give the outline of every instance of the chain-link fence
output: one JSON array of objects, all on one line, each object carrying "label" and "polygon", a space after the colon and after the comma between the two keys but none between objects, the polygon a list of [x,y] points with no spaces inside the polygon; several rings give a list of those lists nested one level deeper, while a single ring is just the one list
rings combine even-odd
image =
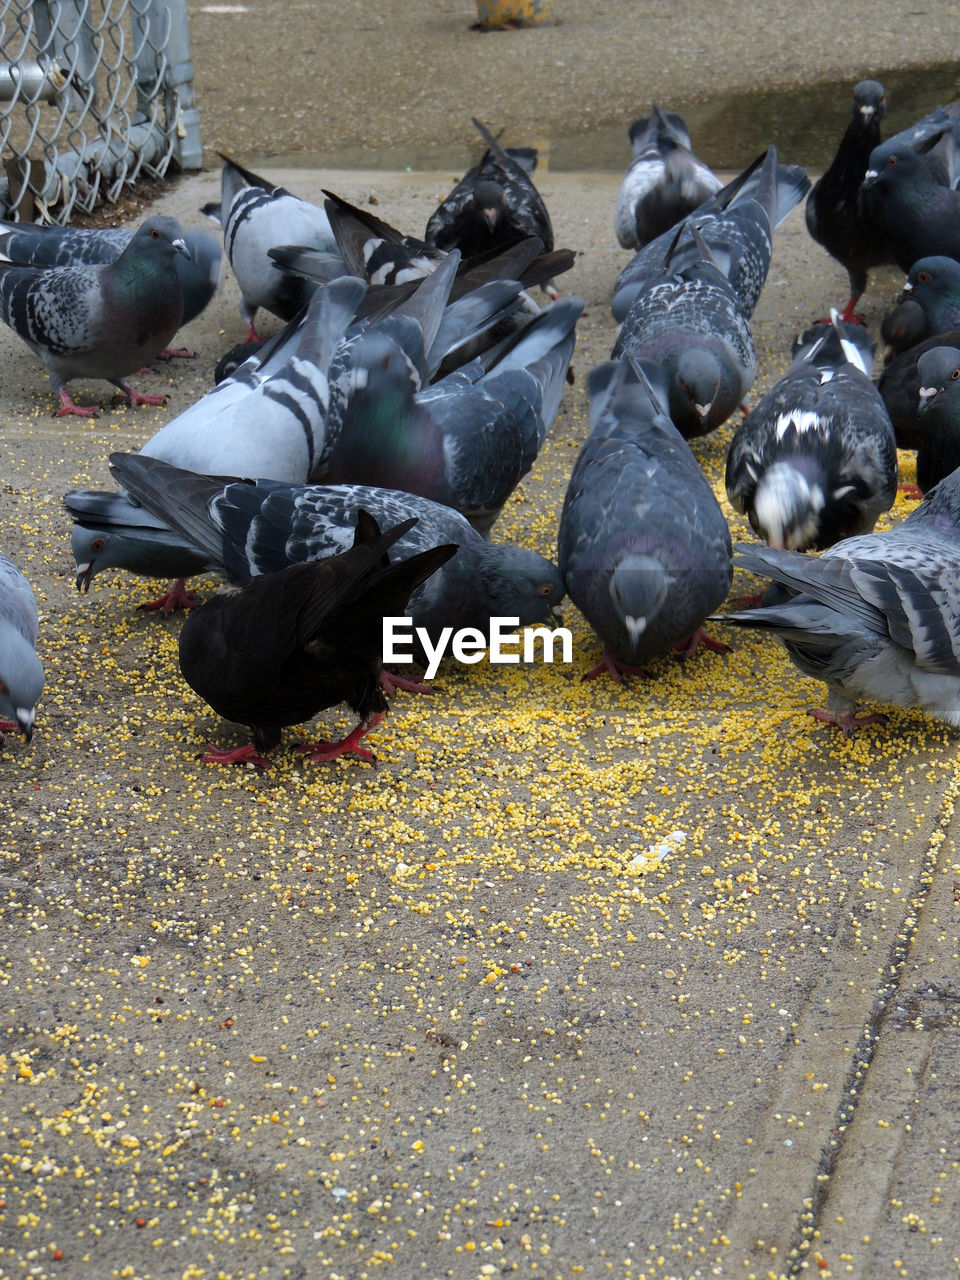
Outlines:
[{"label": "chain-link fence", "polygon": [[186,0],[0,0],[0,129],[4,174],[0,179],[0,215],[65,222],[74,208],[89,211],[101,200],[113,202],[142,175],[161,177],[172,163],[183,169],[200,168],[201,156],[198,115],[194,104]]}]

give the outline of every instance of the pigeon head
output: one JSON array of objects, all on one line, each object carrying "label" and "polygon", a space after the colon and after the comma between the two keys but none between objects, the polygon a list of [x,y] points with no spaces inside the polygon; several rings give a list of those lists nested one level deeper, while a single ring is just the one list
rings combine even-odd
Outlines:
[{"label": "pigeon head", "polygon": [[862,185],[866,191],[875,188],[882,192],[899,186],[910,187],[919,182],[931,182],[936,185],[949,186],[946,169],[936,156],[920,153],[907,143],[899,142],[895,138],[875,148],[871,153]]},{"label": "pigeon head", "polygon": [[18,630],[9,624],[1,624],[0,629],[0,718],[15,723],[28,742],[32,737],[35,715],[35,708],[44,687],[44,673],[42,664],[32,646]]},{"label": "pigeon head", "polygon": [[922,353],[917,362],[917,367],[920,381],[919,394],[919,409],[921,414],[925,414],[946,395],[949,389],[954,388],[960,396],[960,350],[950,347],[936,347]]},{"label": "pigeon head", "polygon": [[122,256],[132,252],[132,256],[136,257],[145,251],[167,255],[181,255],[192,262],[193,257],[185,239],[180,223],[174,218],[164,215],[157,215],[148,219],[138,228]]},{"label": "pigeon head", "polygon": [[960,262],[953,258],[941,255],[925,257],[917,260],[912,266],[900,295],[899,302],[911,297],[922,306],[935,299],[944,298],[955,301],[960,307]]},{"label": "pigeon head", "polygon": [[78,592],[86,594],[95,575],[109,569],[119,569],[148,577],[175,578],[191,576],[205,569],[206,561],[201,553],[167,529],[143,527],[133,524],[113,530],[74,522],[71,532],[71,544],[76,566],[76,585]]},{"label": "pigeon head", "polygon": [[826,504],[823,488],[801,459],[785,459],[777,462],[762,475],[758,484],[750,517],[752,528],[773,548],[800,551],[816,544],[820,530],[820,514]]},{"label": "pigeon head", "polygon": [[692,415],[698,424],[701,433],[705,430],[721,383],[722,369],[714,353],[702,347],[690,346],[682,350],[678,356],[670,390],[670,415],[675,423],[689,421]]},{"label": "pigeon head", "polygon": [[481,569],[481,582],[486,598],[484,606],[490,616],[518,617],[520,626],[546,622],[557,626],[560,621],[560,605],[565,593],[563,579],[558,568],[544,557],[526,548],[490,544]]},{"label": "pigeon head", "polygon": [[884,86],[879,81],[867,79],[860,82],[855,86],[853,94],[853,117],[855,121],[866,124],[875,118],[878,122],[885,115],[886,103]]},{"label": "pigeon head", "polygon": [[491,179],[482,179],[476,183],[473,194],[473,199],[477,212],[491,233],[496,230],[503,214],[505,201],[504,191],[499,184]]},{"label": "pigeon head", "polygon": [[617,563],[609,579],[609,594],[616,613],[622,622],[630,650],[636,650],[650,622],[659,612],[670,593],[673,577],[659,560],[652,556],[638,553],[628,553]]}]

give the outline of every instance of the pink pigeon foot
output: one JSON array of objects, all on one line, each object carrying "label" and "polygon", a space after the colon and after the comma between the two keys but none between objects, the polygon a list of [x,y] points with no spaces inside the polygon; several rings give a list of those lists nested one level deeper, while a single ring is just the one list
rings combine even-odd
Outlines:
[{"label": "pink pigeon foot", "polygon": [[373,753],[359,745],[360,740],[384,719],[385,713],[381,712],[371,717],[369,721],[359,725],[340,741],[321,740],[313,744],[303,744],[299,748],[311,761],[318,762],[331,761],[344,754],[353,753],[358,755],[367,762],[374,763]]},{"label": "pink pigeon foot", "polygon": [[887,719],[886,715],[879,713],[874,713],[858,716],[852,711],[847,711],[840,714],[819,709],[810,709],[810,715],[822,722],[838,726],[845,736],[850,736],[856,729],[879,723],[885,723]]},{"label": "pink pigeon foot", "polygon": [[262,343],[264,340],[257,332],[251,318],[247,323],[247,331],[245,339],[245,343]]},{"label": "pink pigeon foot", "polygon": [[695,656],[701,646],[717,652],[730,652],[730,646],[709,636],[702,628],[698,628],[692,635],[685,639],[676,642],[671,646],[672,650],[680,652],[682,660]]},{"label": "pink pigeon foot", "polygon": [[160,611],[163,617],[167,617],[172,612],[177,609],[188,610],[197,607],[197,601],[194,592],[186,590],[184,578],[180,578],[173,581],[165,593],[156,599],[140,605],[139,609],[145,611]]},{"label": "pink pigeon foot", "polygon": [[131,407],[150,406],[159,406],[166,403],[166,395],[153,395],[140,392],[126,384],[122,384],[120,393]]},{"label": "pink pigeon foot", "polygon": [[392,697],[397,690],[419,694],[432,694],[433,690],[430,685],[412,680],[383,669],[380,675],[380,683],[383,690],[388,697]]},{"label": "pink pigeon foot", "polygon": [[263,769],[269,769],[273,766],[268,759],[258,754],[253,744],[248,744],[244,746],[231,749],[227,748],[218,748],[208,743],[208,747],[202,758],[205,763],[219,764],[250,763]]},{"label": "pink pigeon foot", "polygon": [[623,675],[638,675],[649,678],[649,673],[645,668],[624,663],[615,658],[605,645],[601,660],[597,665],[581,677],[581,683],[599,677],[606,673],[610,675],[617,684],[623,684]]},{"label": "pink pigeon foot", "polygon": [[907,499],[915,501],[921,501],[924,496],[923,492],[917,485],[905,484],[898,484],[898,492],[902,493]]},{"label": "pink pigeon foot", "polygon": [[74,403],[66,390],[60,389],[60,405],[55,416],[59,418],[70,415],[89,418],[96,418],[99,412],[99,406],[79,406]]},{"label": "pink pigeon foot", "polygon": [[862,314],[855,312],[854,308],[861,295],[853,295],[840,315],[840,320],[847,323],[854,323],[862,325],[866,322]]}]

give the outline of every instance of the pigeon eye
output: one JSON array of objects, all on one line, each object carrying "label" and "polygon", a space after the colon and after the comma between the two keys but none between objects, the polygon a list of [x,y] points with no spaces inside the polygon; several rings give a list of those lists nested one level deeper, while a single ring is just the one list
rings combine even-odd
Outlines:
[{"label": "pigeon eye", "polygon": [[553,588],[551,583],[547,582],[540,585],[537,590],[539,595],[543,597],[548,597],[552,594]]},{"label": "pigeon eye", "polygon": [[160,232],[156,229],[152,229],[151,234],[152,238],[156,239],[160,239]]},{"label": "pigeon eye", "polygon": [[9,690],[6,684],[2,681],[0,681],[0,693],[9,694]]},{"label": "pigeon eye", "polygon": [[917,274],[917,278],[918,282],[925,283],[930,281],[931,279],[930,273],[926,271],[922,271]]},{"label": "pigeon eye", "polygon": [[891,155],[888,160],[888,166],[894,167],[898,164],[899,158],[895,155]]},{"label": "pigeon eye", "polygon": [[960,380],[960,366],[959,368],[954,369],[950,375],[951,379],[955,381]]},{"label": "pigeon eye", "polygon": [[102,538],[96,538],[91,544],[91,550],[95,552],[101,551],[105,545],[105,540]]}]

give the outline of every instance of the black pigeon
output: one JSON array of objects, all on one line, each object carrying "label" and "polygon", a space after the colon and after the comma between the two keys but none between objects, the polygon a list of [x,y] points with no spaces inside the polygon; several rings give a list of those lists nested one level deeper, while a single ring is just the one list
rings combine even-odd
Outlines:
[{"label": "black pigeon", "polygon": [[960,192],[950,186],[947,169],[934,155],[916,152],[909,144],[892,140],[876,148],[871,155],[862,190],[870,193],[871,206],[890,244],[894,261],[907,273],[920,258],[938,256],[960,258]]},{"label": "black pigeon", "polygon": [[692,231],[698,255],[694,260],[684,253],[684,266],[675,269],[672,261],[677,242],[671,247],[657,277],[646,280],[628,312],[612,352],[613,359],[629,354],[640,364],[674,425],[687,438],[703,435],[720,426],[741,405],[756,376],[757,364],[749,323],[726,276],[694,227]]},{"label": "black pigeon", "polygon": [[644,664],[673,648],[693,652],[701,642],[717,648],[701,631],[701,624],[726,596],[732,577],[730,535],[715,496],[688,445],[655,403],[649,389],[633,379],[625,362],[612,362],[595,368],[589,377],[592,430],[576,461],[564,502],[558,536],[558,559],[568,593],[603,642],[603,659],[584,679],[608,672],[618,683],[624,673],[642,673]]},{"label": "black pigeon", "polygon": [[960,348],[939,345],[923,353],[918,358],[917,366],[920,385],[918,394],[923,435],[918,447],[917,464],[917,485],[922,493],[927,493],[960,465]]},{"label": "black pigeon", "polygon": [[129,493],[196,548],[234,584],[290,564],[326,558],[350,547],[359,508],[367,511],[384,527],[416,517],[418,522],[397,544],[403,554],[420,552],[440,543],[456,543],[460,549],[457,556],[413,592],[407,611],[417,628],[422,627],[435,641],[444,627],[476,627],[487,633],[492,616],[517,617],[519,626],[554,621],[564,594],[561,574],[549,560],[525,548],[487,542],[458,512],[419,496],[368,486],[289,485],[270,481],[235,481],[200,476],[139,454],[111,454],[112,470]]},{"label": "black pigeon", "polygon": [[488,147],[480,162],[469,170],[428,220],[425,237],[428,244],[438,249],[459,249],[465,259],[496,248],[503,248],[532,236],[538,238],[544,252],[552,252],[554,245],[553,230],[546,207],[526,168],[500,144],[478,119],[472,120]]},{"label": "black pigeon", "polygon": [[882,227],[864,204],[861,189],[871,154],[881,143],[881,122],[886,108],[885,87],[876,80],[866,79],[854,87],[852,116],[833,160],[827,170],[811,189],[805,208],[806,224],[811,236],[847,270],[850,286],[850,297],[840,319],[849,322],[855,320],[855,305],[866,289],[869,269],[893,262],[892,250]]},{"label": "black pigeon", "polygon": [[684,220],[681,233],[667,231],[642,248],[620,274],[614,288],[612,308],[615,319],[622,322],[638,293],[649,279],[656,278],[672,245],[672,264],[677,270],[701,256],[693,233],[695,228],[726,276],[746,316],[752,315],[767,276],[771,256],[774,231],[800,202],[811,184],[802,166],[779,164],[775,147],[770,147],[725,187],[704,202]]},{"label": "black pigeon", "polygon": [[265,754],[279,746],[282,727],[305,722],[322,710],[345,701],[360,718],[360,724],[340,742],[323,741],[299,748],[315,761],[330,761],[350,751],[371,762],[372,754],[358,743],[384,717],[388,708],[381,686],[383,617],[402,614],[412,590],[457,552],[454,545],[438,546],[397,563],[389,563],[385,553],[417,522],[407,521],[382,534],[374,519],[360,510],[354,547],[324,560],[293,565],[217,595],[197,609],[184,624],[179,639],[180,668],[187,682],[221,717],[251,727],[254,744],[232,749],[209,748],[204,761],[220,763],[246,761],[269,768]]},{"label": "black pigeon", "polygon": [[859,345],[849,340],[846,330],[860,327],[845,325],[836,317],[810,345],[801,348],[792,367],[755,406],[738,427],[728,451],[725,480],[728,497],[735,509],[747,515],[753,530],[771,546],[796,550],[823,549],[846,537],[872,530],[880,514],[895,503],[898,471],[894,434],[885,406],[870,377],[872,351],[867,359]]},{"label": "black pigeon", "polygon": [[950,724],[960,726],[960,471],[956,470],[931,491],[922,504],[895,528],[842,541],[818,557],[760,546],[737,544],[734,560],[752,572],[771,578],[791,592],[785,603],[720,616],[724,622],[772,632],[784,642],[791,660],[803,673],[828,684],[828,711],[814,710],[814,717],[838,725],[846,732],[883,718],[877,715],[856,716],[859,700],[908,707],[918,706]]},{"label": "black pigeon", "polygon": [[78,265],[45,268],[0,262],[0,316],[43,361],[61,404],[56,415],[96,416],[96,407],[74,405],[65,385],[77,377],[102,378],[116,386],[132,405],[164,403],[164,397],[137,393],[123,378],[158,357],[181,325],[184,298],[174,260],[178,254],[190,257],[179,223],[173,218],[155,215],[140,226],[118,258],[104,265]]},{"label": "black pigeon", "polygon": [[960,326],[960,261],[943,255],[920,258],[911,268],[898,300],[898,306],[884,318],[881,327],[881,334],[887,344],[886,360],[903,353],[919,343]]},{"label": "black pigeon", "polygon": [[618,241],[624,249],[638,249],[668,230],[720,189],[721,182],[692,152],[689,131],[681,117],[654,104],[650,113],[635,120],[628,131],[634,155],[622,182],[617,204],[615,224]]}]

